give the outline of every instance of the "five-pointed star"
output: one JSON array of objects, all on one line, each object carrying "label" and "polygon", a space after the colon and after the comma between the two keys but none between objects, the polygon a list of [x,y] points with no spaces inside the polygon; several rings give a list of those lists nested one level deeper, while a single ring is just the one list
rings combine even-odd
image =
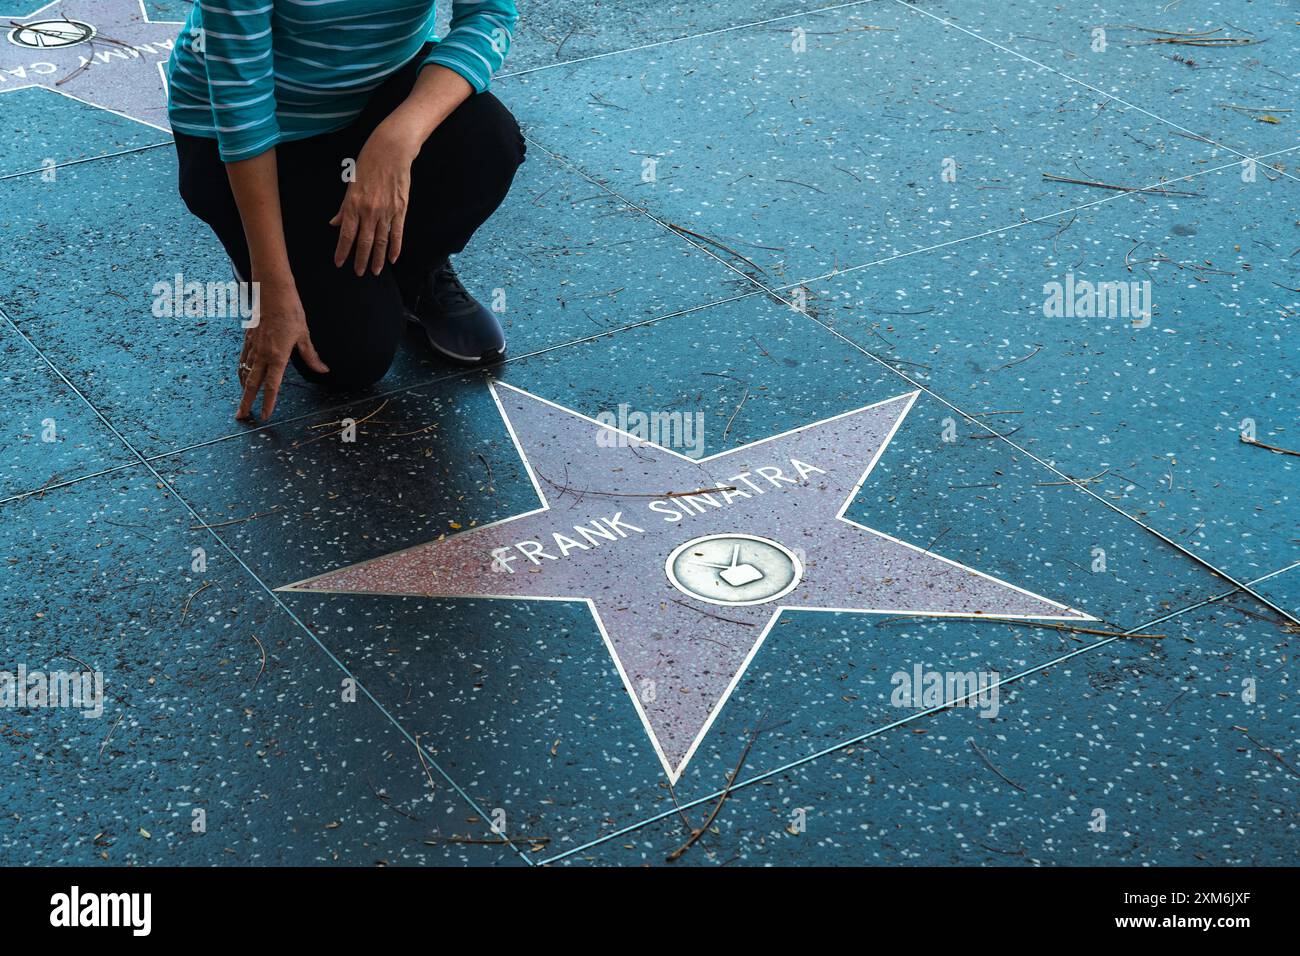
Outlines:
[{"label": "five-pointed star", "polygon": [[55,0],[24,17],[4,17],[4,38],[0,40],[0,93],[31,87],[42,87],[168,132],[164,67],[173,46],[180,23],[150,21],[141,0]]},{"label": "five-pointed star", "polygon": [[1090,616],[844,518],[846,511],[919,394],[909,393],[766,439],[696,460],[500,382],[491,390],[542,504],[534,511],[285,586],[280,590],[348,593],[586,601],[668,776],[675,783],[782,610],[805,610],[1088,621]]}]

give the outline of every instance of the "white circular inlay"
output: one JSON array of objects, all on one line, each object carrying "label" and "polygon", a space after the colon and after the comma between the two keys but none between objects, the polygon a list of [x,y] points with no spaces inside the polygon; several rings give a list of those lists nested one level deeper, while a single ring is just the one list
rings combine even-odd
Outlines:
[{"label": "white circular inlay", "polygon": [[728,533],[705,536],[691,540],[674,549],[666,560],[666,573],[670,582],[685,594],[702,601],[722,605],[749,605],[766,603],[787,594],[797,586],[802,576],[802,564],[794,552],[775,541],[749,534]]},{"label": "white circular inlay", "polygon": [[88,41],[96,35],[95,27],[80,21],[65,19],[54,19],[38,21],[16,27],[7,35],[10,42],[23,47],[37,49],[51,49],[68,47]]}]

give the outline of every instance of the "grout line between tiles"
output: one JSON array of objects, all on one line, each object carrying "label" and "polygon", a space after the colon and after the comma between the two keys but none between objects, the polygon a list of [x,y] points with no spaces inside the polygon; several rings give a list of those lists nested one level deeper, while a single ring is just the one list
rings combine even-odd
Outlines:
[{"label": "grout line between tiles", "polygon": [[[1113,94],[1107,92],[1086,82],[981,35],[974,31],[916,6],[907,0],[894,0],[900,5],[912,11],[923,15],[945,26],[958,30],[999,50],[1036,66],[1119,104],[1149,117],[1165,125],[1230,152],[1244,159],[1253,159],[1249,155],[1223,143],[1212,140],[1202,134],[1197,133]],[[1284,171],[1275,170],[1292,179],[1300,182],[1300,178]]]},{"label": "grout line between tiles", "polygon": [[55,491],[85,481],[126,470],[137,468],[140,462],[128,462],[56,482],[48,482],[38,488],[12,494],[0,499],[0,505],[24,499],[30,497],[40,497],[49,492]]},{"label": "grout line between tiles", "polygon": [[[552,352],[666,321],[698,311],[765,294],[760,289],[703,303],[650,318],[513,356],[490,368],[462,368],[416,383],[343,401],[333,405],[256,425],[210,439],[142,457],[141,461],[148,464],[184,455],[192,451],[342,411],[363,403],[378,401],[432,387],[452,380],[493,373],[498,369]],[[136,466],[137,462],[130,462],[0,498],[0,505],[69,486],[76,483]],[[17,330],[17,325],[5,314],[4,319]],[[43,356],[47,364],[54,368],[48,357]]]},{"label": "grout line between tiles", "polygon": [[[1243,590],[1276,613],[1296,624],[1300,624],[1300,618],[1264,597],[1212,563],[1097,493],[1084,483],[1067,475],[1053,465],[993,428],[977,416],[966,412],[928,387],[796,303],[734,265],[703,244],[681,233],[665,220],[629,199],[556,153],[529,138],[529,142],[568,166],[595,186],[656,222],[664,229],[721,262],[738,275],[745,278],[764,293],[799,313],[846,344],[900,377],[913,387],[925,393],[986,433],[1045,468],[1062,480],[1116,513],[1136,524],[1196,563],[1235,587]],[[1180,182],[1238,164],[1234,162],[1225,166],[1190,174],[1171,181]],[[1025,220],[1021,225],[1037,220]]]},{"label": "grout line between tiles", "polygon": [[850,0],[846,2],[796,12],[767,19],[723,27],[686,36],[672,37],[614,51],[610,51],[527,68],[516,71],[498,73],[493,79],[501,79],[532,74],[538,72],[651,49],[666,45],[700,39],[785,21],[865,5],[879,0]]},{"label": "grout line between tiles", "polygon": [[[551,864],[704,804],[714,803],[723,797],[872,738],[917,720],[956,708],[974,698],[980,691],[974,691],[957,700],[918,711],[774,768],[746,778],[740,782],[679,804],[632,824],[541,861],[542,866]],[[989,685],[983,692],[1007,685],[1113,643],[1170,620],[1241,593],[1251,593],[1243,587],[1237,587],[1152,619],[1119,635],[1103,639],[1043,663],[1035,664]],[[1300,561],[1248,582],[1252,586],[1300,566]]]},{"label": "grout line between tiles", "polygon": [[10,179],[39,174],[44,172],[48,169],[60,169],[123,156],[171,145],[172,140],[168,139],[163,141],[109,153],[95,155],[56,163],[50,166],[18,171],[0,175],[0,182]]},{"label": "grout line between tiles", "polygon": [[[428,763],[483,821],[491,819],[443,768],[440,764],[351,671],[343,661],[334,654],[280,597],[243,559],[225,539],[206,523],[196,510],[176,489],[105,416],[54,364],[45,354],[13,321],[6,312],[0,311],[0,318],[10,326],[41,359],[137,459],[137,465],[146,468],[157,482],[214,538],[224,551],[247,573],[252,580],[324,653],[376,707]],[[529,866],[535,865],[520,847],[509,841],[510,848]]]},{"label": "grout line between tiles", "polygon": [[[1027,219],[967,236],[895,254],[850,267],[835,270],[795,282],[773,287],[773,291],[783,291],[814,282],[822,281],[876,266],[889,263],[915,255],[944,249],[968,241],[986,238],[1013,231],[1022,227],[1046,222],[1134,195],[1144,195],[1155,189],[1240,166],[1240,161],[1234,161],[1169,180],[1163,180],[1150,186],[1119,192],[1076,206],[1068,207],[1049,214]],[[1248,158],[1258,161],[1296,152],[1300,146],[1293,146]]]}]

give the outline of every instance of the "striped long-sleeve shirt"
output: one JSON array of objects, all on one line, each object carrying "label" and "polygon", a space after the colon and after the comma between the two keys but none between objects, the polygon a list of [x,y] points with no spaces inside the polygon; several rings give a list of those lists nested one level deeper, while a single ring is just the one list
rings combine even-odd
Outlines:
[{"label": "striped long-sleeve shirt", "polygon": [[[223,161],[250,159],[280,142],[304,138],[344,127],[359,115],[370,93],[434,38],[434,0],[196,0],[168,63],[169,119],[175,131],[217,139]],[[481,93],[508,52],[517,13],[513,0],[454,0],[449,33],[434,45],[425,61],[453,69]]]}]

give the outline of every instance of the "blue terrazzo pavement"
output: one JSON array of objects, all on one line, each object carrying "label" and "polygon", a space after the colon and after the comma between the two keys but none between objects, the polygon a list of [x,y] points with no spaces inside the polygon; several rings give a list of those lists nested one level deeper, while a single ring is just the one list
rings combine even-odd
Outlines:
[{"label": "blue terrazzo pavement", "polygon": [[[1297,775],[1268,753],[1297,739],[1294,637],[1257,603],[1236,598],[1192,611],[1157,626],[1164,640],[1119,640],[1001,687],[997,715],[962,707],[910,720],[812,762],[766,774],[747,763],[712,828],[672,865],[796,865],[811,859],[829,865],[1072,865],[1105,866],[1292,865],[1295,859]],[[660,820],[562,858],[567,865],[663,865],[690,837],[686,824],[671,812]],[[692,828],[701,825],[719,798],[714,795],[685,811]],[[877,679],[876,692],[886,698],[893,686]]]},{"label": "blue terrazzo pavement", "polygon": [[1251,156],[1294,145],[1300,34],[1294,4],[1279,0],[1214,0],[1193,4],[1152,4],[1142,8],[1087,0],[1068,4],[1045,4],[1027,0],[1014,0],[994,5],[940,0],[914,4],[918,16],[946,21],[942,29],[976,35],[989,56],[1005,59],[1028,58],[1066,77],[1156,115],[1172,128],[1205,137]]},{"label": "blue terrazzo pavement", "polygon": [[[1076,204],[1077,191],[1043,179],[1043,173],[1143,187],[1193,171],[1197,161],[1231,155],[1208,144],[1177,136],[1151,118],[1119,109],[1103,98],[1023,61],[996,58],[978,40],[946,30],[895,3],[873,3],[651,49],[509,80],[502,86],[530,137],[607,182],[616,192],[670,223],[700,234],[734,265],[769,284],[785,284],[1050,213]],[[582,110],[556,112],[549,104],[580,101]]]},{"label": "blue terrazzo pavement", "polygon": [[0,100],[0,176],[33,175],[48,183],[57,183],[64,164],[76,163],[113,153],[170,143],[169,133],[44,89],[28,88],[4,92]]},{"label": "blue terrazzo pavement", "polygon": [[[582,605],[289,593],[293,610],[405,721],[409,720],[474,797],[527,822],[528,834],[548,837],[547,852],[564,852],[672,805],[662,772],[588,611]],[[225,442],[160,461],[159,466],[208,523],[237,520],[254,510],[264,517],[230,526],[227,538],[262,580],[281,585],[532,509],[537,497],[480,376],[471,376],[386,400],[361,403],[341,413],[361,423],[355,442],[339,441],[339,415],[270,428],[253,441]],[[1108,627],[1130,628],[1211,594],[1218,580],[1127,519],[1059,481],[1045,468],[965,431],[945,442],[950,410],[922,397],[846,516],[1095,615]],[[899,378],[782,306],[751,296],[507,366],[505,381],[594,417],[627,401],[636,407],[703,413],[706,454],[723,450],[899,393]],[[675,790],[679,800],[711,792],[725,778],[753,724],[768,712],[782,715],[783,725],[754,745],[751,764],[766,770],[837,744],[892,716],[869,690],[883,671],[970,669],[1009,673],[1049,661],[1074,645],[1059,631],[988,622],[786,612],[774,630],[778,651],[763,647],[750,672],[763,688],[726,706]],[[617,375],[593,380],[592,369],[619,369]],[[1105,570],[1094,570],[1098,546],[1105,551]],[[375,461],[383,461],[384,481],[373,481]]]},{"label": "blue terrazzo pavement", "polygon": [[[1296,449],[1300,443],[1296,412],[1300,405],[1294,326],[1299,309],[1300,185],[1261,165],[1253,182],[1243,181],[1239,163],[1183,183],[1195,197],[1123,196],[1068,216],[808,284],[806,301],[822,318],[901,371],[1074,477],[1098,479],[1088,486],[1110,502],[1245,581],[1299,560],[1300,459],[1242,443],[1243,433],[1272,446]],[[1149,298],[1150,320],[1110,307],[1100,316],[1045,314],[1053,283],[1062,289],[1070,282],[1147,283],[1130,302]],[[1281,158],[1292,169],[1300,151]]]},{"label": "blue terrazzo pavement", "polygon": [[[373,865],[664,864],[702,819],[737,769],[741,785],[678,865],[867,864],[1232,864],[1295,861],[1295,627],[1251,595],[1232,592],[1226,573],[1291,615],[1300,614],[1295,457],[1242,443],[1247,419],[1258,442],[1296,449],[1297,161],[1294,126],[1296,19],[1280,2],[1214,3],[1119,15],[1094,4],[898,2],[640,5],[528,3],[498,92],[532,141],[511,196],[458,262],[467,284],[485,298],[502,289],[511,354],[500,379],[588,415],[630,408],[701,416],[706,455],[922,387],[923,392],[846,516],[1096,616],[1095,630],[1163,634],[1119,639],[1009,622],[786,611],[748,666],[676,786],[671,787],[588,609],[583,604],[275,592],[276,587],[535,508],[538,498],[480,371],[457,371],[412,346],[374,390],[327,397],[290,376],[270,426],[233,423],[238,328],[232,319],[155,316],[156,282],[229,278],[222,250],[175,196],[175,155],[163,132],[42,89],[0,94],[0,357],[11,426],[0,436],[3,668],[90,666],[105,673],[106,712],[92,720],[66,709],[0,709],[10,780],[0,799],[0,863]],[[894,676],[916,668],[1008,678],[993,718],[964,707],[927,715],[893,702]],[[1045,284],[1066,278],[1152,281],[1153,319],[1044,316]],[[1130,43],[1156,35],[1112,24],[1264,39],[1222,48]],[[152,20],[183,18],[180,0],[144,0]],[[1090,49],[1096,25],[1107,25],[1107,50]],[[365,689],[346,703],[345,677]]]},{"label": "blue terrazzo pavement", "polygon": [[102,673],[103,711],[92,719],[71,708],[16,708],[2,714],[6,786],[0,799],[0,855],[8,865],[49,864],[497,864],[518,862],[509,848],[466,844],[466,839],[493,840],[486,822],[421,761],[411,741],[365,696],[344,702],[344,672],[257,588],[182,506],[160,491],[155,478],[139,466],[7,508],[1,527],[7,574],[1,591],[8,635],[3,669],[93,671]]},{"label": "blue terrazzo pavement", "polygon": [[8,324],[0,327],[0,380],[12,409],[0,438],[0,458],[5,464],[0,483],[0,499],[28,492],[134,461],[132,456],[102,422]]}]

